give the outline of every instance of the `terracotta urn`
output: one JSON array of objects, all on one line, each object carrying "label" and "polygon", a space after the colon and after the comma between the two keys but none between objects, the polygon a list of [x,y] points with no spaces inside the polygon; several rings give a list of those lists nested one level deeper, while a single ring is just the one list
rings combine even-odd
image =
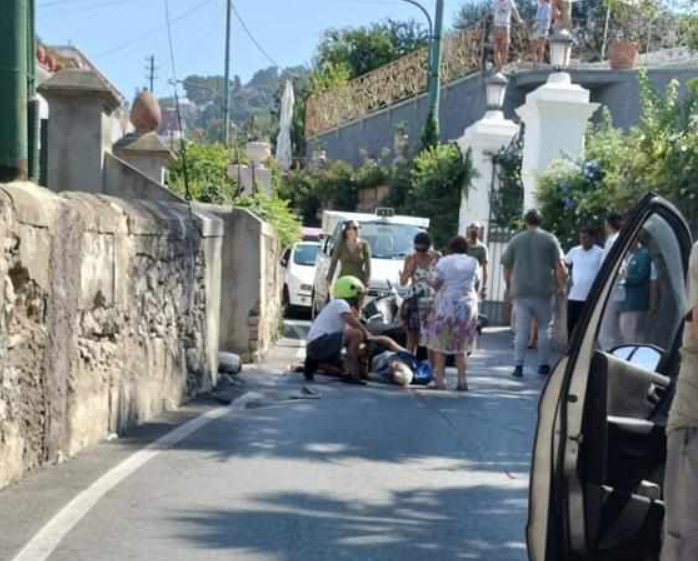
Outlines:
[{"label": "terracotta urn", "polygon": [[132,108],[130,117],[138,135],[146,134],[150,132],[157,131],[162,118],[160,106],[157,100],[150,91],[143,91],[138,96]]},{"label": "terracotta urn", "polygon": [[609,60],[611,69],[618,70],[625,70],[637,68],[639,57],[639,46],[637,42],[625,40],[614,39],[609,42]]}]

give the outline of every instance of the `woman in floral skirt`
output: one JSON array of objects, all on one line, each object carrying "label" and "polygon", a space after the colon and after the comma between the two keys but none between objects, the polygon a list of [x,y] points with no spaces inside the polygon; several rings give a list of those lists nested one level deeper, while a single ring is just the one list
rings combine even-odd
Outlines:
[{"label": "woman in floral skirt", "polygon": [[467,352],[471,343],[477,335],[478,313],[478,298],[476,290],[479,266],[477,260],[467,255],[468,243],[464,237],[458,236],[449,241],[448,251],[449,255],[438,262],[436,269],[436,277],[431,283],[436,292],[434,303],[426,326],[426,343],[434,358],[435,380],[432,387],[439,389],[446,389],[445,376],[446,355],[455,355],[458,371],[458,391],[468,391],[466,375]]}]

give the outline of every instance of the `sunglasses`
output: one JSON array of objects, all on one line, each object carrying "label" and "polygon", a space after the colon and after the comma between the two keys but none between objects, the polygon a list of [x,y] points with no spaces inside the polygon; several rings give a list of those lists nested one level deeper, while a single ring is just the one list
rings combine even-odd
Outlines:
[{"label": "sunglasses", "polygon": [[419,246],[414,246],[415,251],[422,253],[426,252],[430,249],[429,248],[428,246],[417,245]]},{"label": "sunglasses", "polygon": [[344,229],[348,231],[350,230],[357,231],[359,230],[358,226],[349,226]]}]

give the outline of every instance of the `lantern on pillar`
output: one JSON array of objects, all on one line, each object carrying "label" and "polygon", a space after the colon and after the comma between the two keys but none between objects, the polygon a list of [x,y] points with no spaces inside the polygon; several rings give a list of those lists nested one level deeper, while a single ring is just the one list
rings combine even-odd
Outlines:
[{"label": "lantern on pillar", "polygon": [[550,50],[551,64],[555,70],[560,71],[568,67],[570,63],[571,54],[573,43],[574,42],[571,33],[566,29],[562,29],[553,35],[553,36],[550,40]]},{"label": "lantern on pillar", "polygon": [[487,79],[485,84],[487,108],[490,111],[502,111],[508,82],[507,78],[503,74],[498,72]]}]

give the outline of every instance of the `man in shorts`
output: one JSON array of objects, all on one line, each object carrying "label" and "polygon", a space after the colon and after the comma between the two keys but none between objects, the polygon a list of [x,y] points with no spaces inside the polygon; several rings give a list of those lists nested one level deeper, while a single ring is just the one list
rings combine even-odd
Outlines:
[{"label": "man in shorts", "polygon": [[552,8],[550,0],[538,0],[538,5],[533,39],[534,51],[534,58],[535,64],[540,64],[544,62],[546,45],[548,38],[552,20]]},{"label": "man in shorts", "polygon": [[510,33],[512,14],[520,24],[522,20],[520,16],[514,0],[493,0],[493,21],[495,44],[494,60],[496,72],[500,71],[508,61],[508,57],[510,41]]},{"label": "man in shorts", "polygon": [[671,409],[667,431],[668,444],[664,494],[666,509],[663,547],[660,561],[695,561],[698,557],[698,243],[693,247],[688,274],[688,300],[690,308],[684,331],[682,358],[675,397]]},{"label": "man in shorts", "polygon": [[308,337],[304,375],[307,380],[312,380],[316,371],[326,366],[335,371],[342,368],[341,363],[342,350],[347,347],[347,362],[346,367],[348,375],[344,380],[350,383],[365,384],[361,377],[361,359],[360,355],[361,345],[369,338],[369,334],[359,320],[365,289],[363,284],[357,277],[345,276],[337,280],[333,288],[334,299],[324,307],[311,326]]}]

